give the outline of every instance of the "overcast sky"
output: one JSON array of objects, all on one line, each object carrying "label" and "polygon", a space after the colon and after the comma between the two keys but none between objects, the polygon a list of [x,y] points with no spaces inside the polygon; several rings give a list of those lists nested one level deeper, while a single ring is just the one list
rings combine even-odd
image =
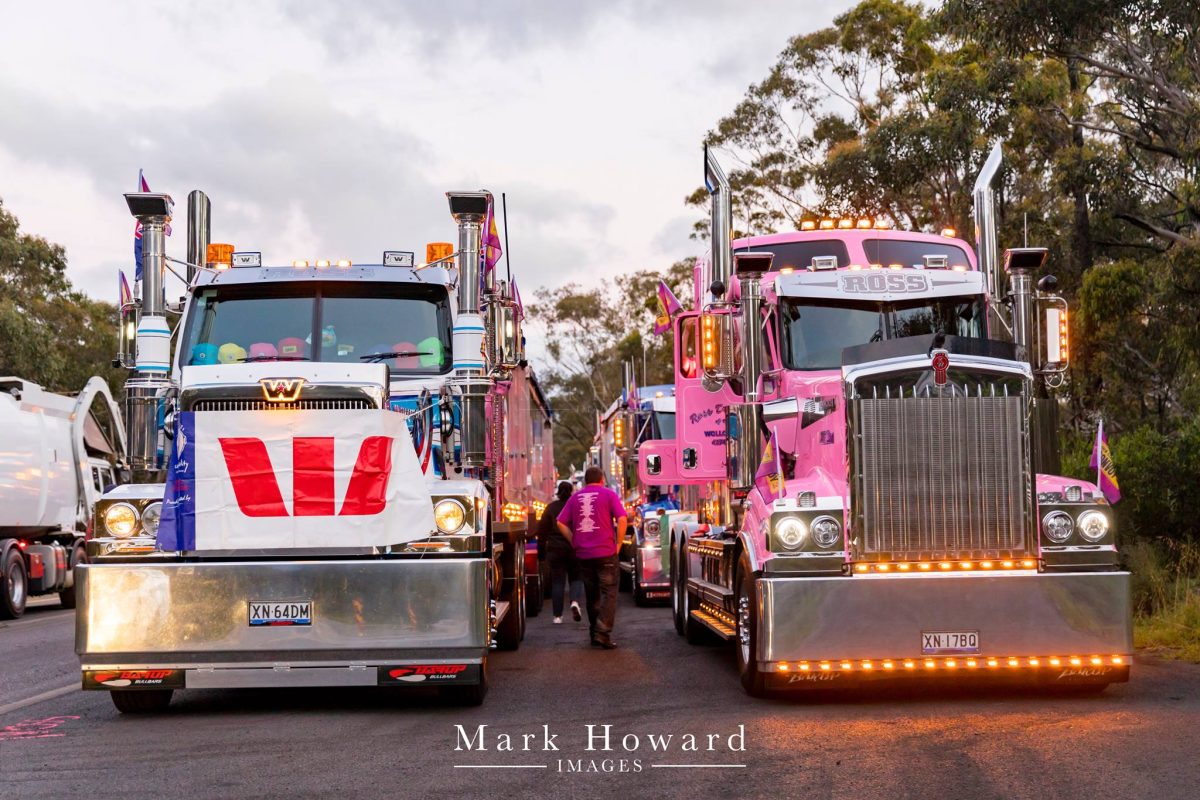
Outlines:
[{"label": "overcast sky", "polygon": [[92,295],[114,301],[117,269],[132,267],[132,223],[120,194],[134,190],[139,167],[152,188],[176,199],[177,232],[168,242],[168,254],[183,259],[186,195],[193,187],[206,190],[213,202],[213,239],[263,253],[268,264],[322,258],[377,262],[384,248],[423,251],[425,242],[455,238],[443,192],[484,187],[508,196],[511,262],[527,296],[537,287],[598,280],[635,268],[662,268],[701,247],[687,238],[698,213],[682,200],[701,180],[701,137],[766,71],[791,35],[825,26],[851,3],[772,0],[451,0],[206,2],[5,2],[0,8],[0,197],[26,230],[66,246],[71,281]]}]

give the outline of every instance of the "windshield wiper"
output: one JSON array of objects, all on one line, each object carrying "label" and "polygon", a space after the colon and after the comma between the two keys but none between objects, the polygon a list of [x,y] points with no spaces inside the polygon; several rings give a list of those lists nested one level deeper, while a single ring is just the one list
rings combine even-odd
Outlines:
[{"label": "windshield wiper", "polygon": [[310,358],[303,356],[291,356],[277,355],[273,356],[267,355],[261,355],[257,356],[249,356],[238,359],[239,362],[248,363],[254,362],[277,361],[311,361]]},{"label": "windshield wiper", "polygon": [[366,354],[359,356],[360,360],[368,360],[373,362],[377,362],[385,359],[403,357],[412,357],[434,355],[426,351],[388,351],[386,352]]}]

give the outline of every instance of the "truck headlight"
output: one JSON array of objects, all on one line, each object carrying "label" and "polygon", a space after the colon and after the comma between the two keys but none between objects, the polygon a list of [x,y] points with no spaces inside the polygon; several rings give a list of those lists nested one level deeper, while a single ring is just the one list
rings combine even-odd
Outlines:
[{"label": "truck headlight", "polygon": [[837,520],[830,516],[821,516],[813,521],[811,527],[814,542],[821,548],[830,548],[837,544],[841,536],[841,527]]},{"label": "truck headlight", "polygon": [[661,528],[660,523],[657,519],[650,519],[645,521],[644,526],[644,533],[646,537],[659,538]]},{"label": "truck headlight", "polygon": [[789,517],[779,521],[775,529],[775,534],[781,544],[786,548],[790,550],[798,549],[803,543],[807,530],[803,521],[794,517]]},{"label": "truck headlight", "polygon": [[434,513],[435,523],[439,531],[446,534],[455,533],[463,527],[466,517],[464,506],[459,501],[452,499],[443,499],[434,506]]},{"label": "truck headlight", "polygon": [[1095,510],[1089,510],[1079,516],[1079,532],[1082,537],[1089,542],[1094,543],[1098,542],[1106,536],[1110,526],[1107,516],[1102,512]]},{"label": "truck headlight", "polygon": [[1042,529],[1047,538],[1058,544],[1065,543],[1072,535],[1074,528],[1074,521],[1070,515],[1062,511],[1053,511],[1045,516],[1042,521]]},{"label": "truck headlight", "polygon": [[137,529],[138,523],[138,515],[136,509],[128,503],[117,503],[108,507],[104,512],[103,518],[104,526],[108,534],[117,538],[127,538],[133,536]]},{"label": "truck headlight", "polygon": [[146,506],[142,512],[141,519],[141,527],[145,534],[149,536],[155,536],[159,527],[162,508],[162,502],[154,502]]}]

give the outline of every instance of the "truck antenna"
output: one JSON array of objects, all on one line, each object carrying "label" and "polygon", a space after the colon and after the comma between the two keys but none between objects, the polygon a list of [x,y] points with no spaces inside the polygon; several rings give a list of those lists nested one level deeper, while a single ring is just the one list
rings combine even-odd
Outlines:
[{"label": "truck antenna", "polygon": [[502,212],[504,232],[504,256],[506,264],[506,277],[510,286],[512,281],[510,256],[509,255],[510,243],[507,225],[506,194],[502,191]]}]

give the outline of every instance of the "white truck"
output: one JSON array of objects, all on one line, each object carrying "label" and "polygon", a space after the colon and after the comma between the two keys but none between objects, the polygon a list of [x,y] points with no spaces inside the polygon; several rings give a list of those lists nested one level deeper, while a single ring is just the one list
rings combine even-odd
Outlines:
[{"label": "white truck", "polygon": [[[185,298],[176,307],[166,304],[164,230],[173,206],[167,195],[130,193],[125,200],[142,225],[143,265],[139,298],[123,307],[121,362],[131,370],[125,393],[130,460],[140,479],[100,500],[87,563],[77,571],[80,610],[75,639],[85,689],[108,691],[120,712],[160,711],[179,689],[342,686],[435,687],[460,702],[478,704],[487,692],[489,650],[518,648],[525,629],[525,547],[529,506],[549,499],[505,490],[532,485],[528,474],[549,420],[532,417],[519,382],[527,377],[516,294],[485,258],[493,198],[486,192],[447,193],[459,243],[429,245],[423,265],[408,251],[387,251],[379,263],[302,259],[271,266],[257,253],[209,242],[209,200],[198,190],[189,197]],[[508,459],[513,442],[526,442],[528,459]]]},{"label": "white truck", "polygon": [[76,596],[72,568],[85,559],[84,540],[94,506],[104,490],[116,484],[123,459],[124,437],[120,411],[103,379],[94,376],[75,398],[50,392],[35,383],[15,377],[0,377],[0,620],[21,617],[31,596],[58,593],[64,607],[75,608]]}]

